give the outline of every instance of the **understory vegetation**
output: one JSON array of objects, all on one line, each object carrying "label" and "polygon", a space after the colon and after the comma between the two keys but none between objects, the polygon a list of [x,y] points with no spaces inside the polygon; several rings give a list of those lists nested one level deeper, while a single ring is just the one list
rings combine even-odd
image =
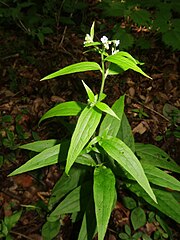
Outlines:
[{"label": "understory vegetation", "polygon": [[0,67],[2,68],[0,98],[0,137],[1,141],[0,166],[0,239],[14,239],[111,240],[130,239],[135,240],[178,239],[178,230],[180,222],[180,184],[178,177],[180,172],[179,159],[179,128],[180,120],[178,86],[179,75],[178,66],[180,43],[180,2],[172,0],[167,1],[115,0],[94,1],[66,0],[60,1],[6,0],[0,2],[1,44],[0,48],[1,58]]}]

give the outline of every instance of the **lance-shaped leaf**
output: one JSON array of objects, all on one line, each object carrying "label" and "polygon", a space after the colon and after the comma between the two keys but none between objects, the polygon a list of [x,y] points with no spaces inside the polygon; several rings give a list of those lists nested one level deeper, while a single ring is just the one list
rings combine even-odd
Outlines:
[{"label": "lance-shaped leaf", "polygon": [[94,207],[94,203],[93,196],[91,195],[89,195],[89,198],[87,203],[86,204],[86,209],[84,214],[80,231],[78,236],[78,240],[92,240],[97,230],[96,221],[95,211]]},{"label": "lance-shaped leaf", "polygon": [[113,208],[116,190],[115,189],[115,178],[113,173],[112,173],[111,169],[107,168],[104,166],[100,166],[96,168],[95,167],[94,176],[94,184],[93,188],[94,194],[95,210],[97,223],[98,237],[99,240],[103,240],[106,232],[110,216]]},{"label": "lance-shaped leaf", "polygon": [[46,140],[36,141],[31,143],[25,144],[20,146],[19,148],[28,150],[36,152],[40,152],[44,151],[44,150],[52,147],[58,144],[59,143],[58,140],[54,139],[48,139],[50,140]]},{"label": "lance-shaped leaf", "polygon": [[66,167],[66,173],[67,175],[71,167],[82,150],[87,143],[88,142],[95,131],[100,121],[102,113],[97,109],[90,107],[86,107],[82,112],[80,116],[79,117],[77,124],[71,139],[70,147],[68,153]]},{"label": "lance-shaped leaf", "polygon": [[102,138],[102,139],[99,143],[107,153],[121,165],[127,172],[131,174],[134,179],[138,182],[149,195],[156,203],[156,198],[149,184],[148,180],[140,163],[140,162],[129,147],[123,142],[119,139],[114,137],[109,137],[107,138]]},{"label": "lance-shaped leaf", "polygon": [[94,37],[94,32],[95,22],[95,20],[92,24],[90,31],[90,35],[93,41]]},{"label": "lance-shaped leaf", "polygon": [[158,167],[169,170],[175,172],[180,173],[180,166],[176,164],[168,154],[161,149],[154,145],[148,144],[135,143],[136,154],[140,157],[141,162],[150,164],[150,165]]},{"label": "lance-shaped leaf", "polygon": [[163,171],[157,168],[156,167],[146,163],[142,163],[142,166],[149,181],[156,185],[171,189],[176,191],[180,191],[180,181],[177,180],[177,179]]},{"label": "lance-shaped leaf", "polygon": [[66,214],[69,213],[73,213],[85,210],[86,206],[86,202],[87,202],[92,191],[92,184],[89,180],[71,191],[64,199],[55,209],[50,215],[48,218],[48,221],[53,222],[59,219],[60,215]]},{"label": "lance-shaped leaf", "polygon": [[71,102],[67,102],[61,103],[52,108],[43,115],[39,122],[40,124],[43,120],[54,117],[67,116],[76,116],[84,109],[86,105],[79,102],[73,101],[69,101]]},{"label": "lance-shaped leaf", "polygon": [[119,130],[121,124],[121,120],[123,115],[124,109],[124,96],[122,96],[113,104],[112,109],[116,114],[119,118],[120,120],[111,116],[112,115],[107,114],[103,120],[100,127],[99,134],[101,136],[103,135],[104,131],[107,131],[107,135],[114,136],[114,138],[117,134]]},{"label": "lance-shaped leaf", "polygon": [[13,176],[21,173],[33,170],[47,166],[54,164],[56,164],[60,159],[61,161],[65,160],[69,144],[69,142],[64,142],[64,143],[56,145],[47,149],[46,149],[32,158],[27,162],[20,167],[18,168],[10,174],[9,175],[9,176]]},{"label": "lance-shaped leaf", "polygon": [[84,81],[82,81],[83,84],[87,93],[88,97],[90,101],[90,102],[94,102],[95,98],[95,96],[92,90],[86,85]]},{"label": "lance-shaped leaf", "polygon": [[102,102],[97,102],[95,105],[97,108],[106,113],[112,116],[118,120],[121,120],[119,118],[113,110],[106,104]]},{"label": "lance-shaped leaf", "polygon": [[152,200],[140,186],[136,184],[128,184],[127,187],[133,192],[140,197],[144,198],[144,200],[171,218],[177,222],[180,223],[180,206],[179,202],[175,199],[172,193],[165,190],[162,190],[157,188],[153,188],[153,190],[157,198],[158,204],[157,204],[153,201]]},{"label": "lance-shaped leaf", "polygon": [[121,125],[117,134],[117,138],[121,139],[134,153],[135,151],[135,147],[134,138],[131,127],[127,118],[125,114],[125,112],[122,117],[121,124]]},{"label": "lance-shaped leaf", "polygon": [[40,80],[46,80],[50,79],[64,75],[75,73],[88,71],[95,70],[100,70],[101,72],[101,67],[95,62],[79,62],[81,63],[76,63],[63,68],[47,76]]},{"label": "lance-shaped leaf", "polygon": [[147,75],[147,74],[142,71],[142,69],[137,66],[137,62],[135,60],[132,56],[130,58],[127,54],[126,56],[120,52],[119,52],[113,55],[108,56],[105,60],[116,64],[125,71],[129,69],[131,69],[151,79],[152,78]]}]

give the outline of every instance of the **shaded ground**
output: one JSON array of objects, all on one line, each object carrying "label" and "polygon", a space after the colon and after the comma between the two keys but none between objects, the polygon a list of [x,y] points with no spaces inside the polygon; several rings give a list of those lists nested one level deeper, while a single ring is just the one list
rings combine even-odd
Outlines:
[{"label": "shaded ground", "polygon": [[[81,79],[85,80],[93,89],[96,92],[99,87],[99,83],[98,74],[89,72],[70,76],[66,76],[56,80],[40,82],[40,79],[46,75],[64,66],[84,60],[91,60],[92,56],[83,54],[83,37],[75,33],[75,30],[68,28],[63,43],[60,45],[61,38],[53,37],[47,39],[44,46],[41,46],[39,42],[33,41],[29,38],[16,31],[8,32],[2,29],[0,31],[0,58],[1,78],[0,83],[1,145],[0,156],[1,154],[0,183],[0,218],[11,215],[14,210],[18,210],[25,205],[36,205],[36,210],[31,206],[25,208],[19,223],[12,231],[12,236],[16,239],[41,239],[41,227],[45,220],[45,210],[52,187],[60,176],[60,173],[57,166],[53,166],[31,173],[24,174],[13,177],[7,177],[7,175],[31,157],[29,153],[19,149],[18,146],[34,140],[51,138],[64,137],[66,133],[57,121],[52,121],[44,123],[38,128],[38,122],[40,118],[46,111],[57,103],[72,100],[86,101],[84,89],[81,84]],[[150,75],[153,79],[151,80],[130,71],[121,76],[117,76],[107,80],[105,91],[108,96],[108,103],[111,104],[120,96],[126,93],[126,112],[131,124],[136,140],[140,142],[151,143],[160,146],[178,162],[179,150],[179,141],[177,137],[177,128],[179,121],[179,116],[176,115],[175,120],[170,117],[173,107],[180,108],[178,85],[179,80],[178,63],[179,65],[178,53],[172,53],[160,46],[155,45],[152,49],[144,51],[137,49],[130,52],[133,56],[141,61],[145,62],[145,72]],[[64,219],[65,226],[59,239],[73,239],[71,235],[73,228],[69,218]],[[116,218],[122,218],[122,213],[115,212],[112,219],[115,226]],[[163,113],[163,109],[167,102],[170,110]],[[115,236],[110,233],[108,239],[115,240]],[[128,220],[128,212],[124,211],[125,216]],[[116,208],[122,209],[122,206]]]}]

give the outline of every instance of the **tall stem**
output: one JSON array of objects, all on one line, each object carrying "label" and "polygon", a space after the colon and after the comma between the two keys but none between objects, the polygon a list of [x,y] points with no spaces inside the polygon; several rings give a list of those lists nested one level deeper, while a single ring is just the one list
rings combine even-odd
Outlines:
[{"label": "tall stem", "polygon": [[102,51],[101,53],[101,61],[102,75],[102,79],[100,91],[99,96],[100,97],[103,92],[105,83],[106,75],[105,74],[105,70],[104,55]]}]

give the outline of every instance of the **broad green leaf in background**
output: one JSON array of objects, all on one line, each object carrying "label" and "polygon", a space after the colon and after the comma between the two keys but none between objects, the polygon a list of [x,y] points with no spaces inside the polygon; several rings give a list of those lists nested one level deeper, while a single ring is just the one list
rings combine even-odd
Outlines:
[{"label": "broad green leaf in background", "polygon": [[48,221],[43,225],[42,230],[42,234],[43,240],[51,240],[55,238],[58,233],[59,233],[61,224],[59,220],[58,220],[54,222],[50,222]]},{"label": "broad green leaf in background", "polygon": [[39,122],[40,123],[44,120],[48,118],[64,116],[75,116],[79,115],[81,111],[85,108],[86,105],[79,102],[73,101],[69,101],[71,102],[67,102],[61,103],[52,108],[43,115]]},{"label": "broad green leaf in background", "polygon": [[87,93],[88,97],[90,101],[90,102],[94,102],[95,100],[95,96],[92,90],[86,85],[84,81],[82,81],[83,84]]},{"label": "broad green leaf in background", "polygon": [[180,191],[180,183],[177,179],[163,171],[157,168],[156,167],[146,163],[142,163],[142,166],[149,181],[156,185],[171,189],[173,190]]},{"label": "broad green leaf in background", "polygon": [[131,127],[127,118],[125,114],[125,112],[122,117],[121,124],[121,125],[117,134],[117,138],[121,139],[134,153],[135,151],[135,147],[134,138]]},{"label": "broad green leaf in background", "polygon": [[46,140],[36,141],[31,143],[25,144],[20,146],[19,148],[28,150],[36,152],[40,152],[44,151],[44,150],[52,147],[57,144],[58,144],[58,140],[54,139],[49,139],[51,140]]},{"label": "broad green leaf in background", "polygon": [[147,75],[147,74],[142,71],[143,70],[136,65],[138,64],[133,61],[135,60],[132,60],[132,58],[125,56],[119,52],[113,55],[108,56],[105,60],[116,64],[120,67],[125,71],[129,69],[131,69],[145,76],[146,77],[151,79],[152,78]]},{"label": "broad green leaf in background", "polygon": [[147,202],[159,210],[163,213],[177,222],[180,223],[180,206],[179,201],[178,201],[174,198],[172,193],[165,190],[162,190],[157,188],[153,188],[153,192],[155,193],[157,200],[158,204],[155,203],[138,184],[132,183],[134,184],[128,184],[127,187],[138,196],[141,197]]},{"label": "broad green leaf in background", "polygon": [[141,227],[145,225],[146,223],[146,215],[144,211],[141,207],[138,207],[134,209],[133,210],[131,213],[131,220],[134,230],[136,230]]},{"label": "broad green leaf in background", "polygon": [[84,147],[90,139],[91,137],[94,133],[99,123],[101,118],[102,112],[99,111],[92,107],[86,107],[82,112],[80,116],[79,117],[76,127],[72,136],[70,145],[67,158],[66,169],[65,168],[66,174],[68,174],[69,170]]},{"label": "broad green leaf in background", "polygon": [[71,191],[79,185],[80,185],[86,173],[86,170],[82,168],[74,166],[70,169],[69,176],[67,176],[64,172],[63,174],[57,182],[54,187],[49,201],[48,208],[50,210],[51,210],[53,206],[63,198],[67,193]]},{"label": "broad green leaf in background", "polygon": [[118,138],[108,136],[108,138],[102,138],[102,139],[99,143],[102,148],[114,159],[139,183],[152,199],[156,202],[156,198],[149,184],[148,180],[140,163],[140,162],[128,146]]},{"label": "broad green leaf in background", "polygon": [[118,120],[121,120],[119,118],[113,110],[106,104],[102,102],[97,102],[95,106],[100,110],[110,115]]},{"label": "broad green leaf in background", "polygon": [[119,120],[116,118],[115,118],[108,114],[105,116],[100,126],[99,135],[100,136],[102,136],[105,130],[106,132],[107,130],[107,135],[114,136],[114,138],[117,134],[119,130],[121,124],[121,120],[123,115],[124,109],[124,96],[122,96],[113,104],[112,109],[116,114],[119,118]]},{"label": "broad green leaf in background", "polygon": [[57,221],[60,217],[60,215],[61,215],[69,213],[73,213],[77,212],[82,211],[85,209],[86,205],[86,203],[88,200],[92,190],[92,183],[88,181],[89,182],[86,182],[71,191],[64,199],[55,209],[50,215],[47,219],[51,222]]},{"label": "broad green leaf in background", "polygon": [[[120,44],[120,48],[122,49],[126,49],[126,50],[132,47],[133,47],[134,41],[135,39],[133,35],[127,32],[127,30],[121,28],[121,26],[117,25],[119,26],[114,27],[113,30],[114,34],[113,35],[113,39],[120,39],[121,43]],[[120,4],[122,4],[121,2]]]},{"label": "broad green leaf in background", "polygon": [[54,78],[60,76],[68,74],[83,72],[87,71],[96,70],[100,70],[101,72],[101,67],[95,62],[79,62],[81,63],[76,63],[63,68],[47,76],[40,80],[46,80]]},{"label": "broad green leaf in background", "polygon": [[175,172],[180,173],[180,166],[177,165],[168,154],[161,149],[156,146],[149,144],[136,143],[135,146],[137,156],[140,157],[141,162],[144,163],[150,164],[150,165],[158,167],[169,170]]},{"label": "broad green leaf in background", "polygon": [[104,166],[100,166],[96,168],[95,167],[94,176],[94,184],[93,188],[94,194],[95,209],[97,224],[98,238],[99,240],[103,240],[106,232],[109,220],[113,207],[116,189],[115,191],[115,179],[114,175],[111,170],[111,169],[107,168]]},{"label": "broad green leaf in background", "polygon": [[151,21],[151,16],[150,12],[144,9],[139,9],[138,7],[135,11],[134,7],[131,12],[130,17],[138,26],[148,26],[149,28],[149,24],[150,26],[152,19]]},{"label": "broad green leaf in background", "polygon": [[69,142],[65,142],[60,144],[59,144],[47,149],[46,149],[37,155],[32,158],[27,162],[20,167],[18,168],[10,174],[9,175],[9,176],[13,176],[21,173],[37,169],[43,167],[58,163],[59,160],[63,161],[66,157],[67,149],[68,151]]}]

